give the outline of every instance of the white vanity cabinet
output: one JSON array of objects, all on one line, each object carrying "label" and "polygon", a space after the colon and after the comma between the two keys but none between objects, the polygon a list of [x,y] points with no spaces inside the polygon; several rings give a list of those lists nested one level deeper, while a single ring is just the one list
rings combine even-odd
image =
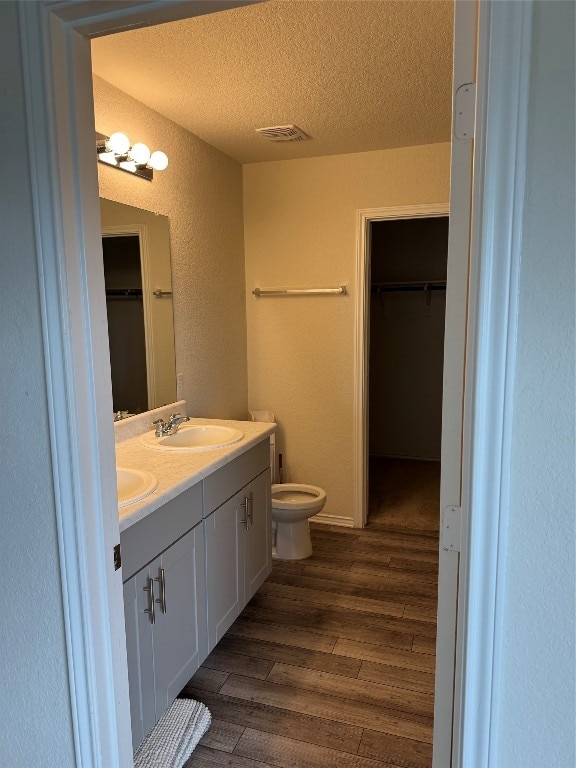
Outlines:
[{"label": "white vanity cabinet", "polygon": [[269,440],[263,440],[173,499],[121,532],[125,619],[131,716],[134,749],[140,744],[270,573],[272,567],[270,457]]},{"label": "white vanity cabinet", "polygon": [[[208,651],[212,650],[271,571],[272,563],[269,450],[269,444],[264,441],[226,467],[219,470],[204,481],[205,528],[206,548]],[[237,490],[242,478],[252,478]]]},{"label": "white vanity cabinet", "polygon": [[[133,746],[139,745],[200,665],[207,655],[206,624],[205,547],[203,526],[201,522],[201,484],[198,484],[122,533],[121,537],[124,565],[124,602]],[[156,555],[152,561],[143,564],[154,550]]]}]

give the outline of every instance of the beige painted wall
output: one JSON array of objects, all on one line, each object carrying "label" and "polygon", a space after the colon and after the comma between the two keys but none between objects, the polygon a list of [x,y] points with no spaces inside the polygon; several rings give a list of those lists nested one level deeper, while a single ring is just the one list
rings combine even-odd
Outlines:
[{"label": "beige painted wall", "polygon": [[246,418],[247,389],[242,188],[242,168],[238,163],[167,119],[99,78],[94,76],[96,130],[107,135],[116,130],[123,130],[133,142],[141,141],[168,154],[171,163],[166,171],[156,174],[152,183],[98,163],[100,197],[166,215],[170,220],[176,360],[176,371],[183,374],[183,384],[177,396],[187,400],[190,414],[225,418]]},{"label": "beige painted wall", "polygon": [[[450,144],[438,144],[410,148],[289,161],[244,165],[244,196],[248,341],[249,407],[274,410],[280,427],[280,443],[284,451],[285,479],[319,485],[328,492],[327,514],[350,519],[353,515],[353,474],[354,314],[356,255],[356,210],[366,208],[445,202],[449,199]],[[351,295],[344,297],[253,298],[251,292],[254,287],[292,286],[297,287],[334,286],[346,284]]]}]

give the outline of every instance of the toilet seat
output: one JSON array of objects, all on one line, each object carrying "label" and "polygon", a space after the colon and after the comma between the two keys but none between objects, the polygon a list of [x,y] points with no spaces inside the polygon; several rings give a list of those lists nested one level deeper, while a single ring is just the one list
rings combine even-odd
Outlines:
[{"label": "toilet seat", "polygon": [[326,494],[324,490],[318,487],[310,485],[293,483],[288,483],[284,484],[272,484],[272,507],[277,509],[290,510],[310,510],[324,504],[326,500]]}]

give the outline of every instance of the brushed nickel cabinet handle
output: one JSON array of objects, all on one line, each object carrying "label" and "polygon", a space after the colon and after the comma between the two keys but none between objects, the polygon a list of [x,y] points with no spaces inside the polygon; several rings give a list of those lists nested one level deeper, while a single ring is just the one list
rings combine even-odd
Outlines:
[{"label": "brushed nickel cabinet handle", "polygon": [[247,500],[247,507],[246,505],[247,512],[247,516],[250,522],[250,525],[253,525],[253,492],[251,491],[248,496],[246,502]]},{"label": "brushed nickel cabinet handle", "polygon": [[144,609],[144,613],[148,614],[150,619],[150,624],[155,624],[155,609],[154,586],[154,580],[149,576],[146,581],[146,586],[143,587],[143,590],[148,593],[148,607]]},{"label": "brushed nickel cabinet handle", "polygon": [[160,587],[160,597],[156,599],[156,602],[160,604],[162,613],[166,614],[167,611],[166,606],[166,594],[165,571],[163,567],[158,569],[159,574],[159,578],[153,579],[159,583]]},{"label": "brushed nickel cabinet handle", "polygon": [[246,530],[248,530],[249,524],[249,518],[251,515],[249,508],[250,499],[247,495],[241,503],[241,507],[245,510],[244,518],[240,521],[244,526]]}]

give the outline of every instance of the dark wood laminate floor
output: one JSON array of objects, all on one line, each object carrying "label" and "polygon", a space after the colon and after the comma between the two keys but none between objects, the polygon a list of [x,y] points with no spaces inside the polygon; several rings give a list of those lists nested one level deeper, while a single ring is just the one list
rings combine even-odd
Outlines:
[{"label": "dark wood laminate floor", "polygon": [[373,524],[362,530],[313,525],[312,534],[314,554],[302,562],[275,561],[273,572],[182,693],[206,703],[214,722],[185,768],[225,766],[236,768],[419,768],[431,767],[437,587],[438,539],[434,532],[416,533]]}]

